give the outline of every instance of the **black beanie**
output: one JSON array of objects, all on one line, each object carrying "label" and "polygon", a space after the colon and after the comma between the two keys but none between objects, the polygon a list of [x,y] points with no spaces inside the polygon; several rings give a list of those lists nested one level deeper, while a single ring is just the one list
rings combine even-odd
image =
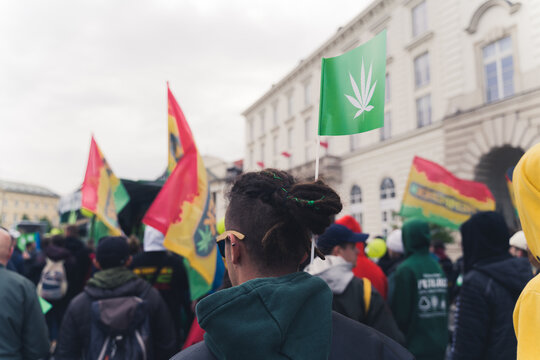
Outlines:
[{"label": "black beanie", "polygon": [[126,239],[123,237],[104,237],[100,239],[96,252],[96,259],[99,263],[102,269],[106,269],[115,267],[124,266],[124,265],[129,257],[129,248]]}]

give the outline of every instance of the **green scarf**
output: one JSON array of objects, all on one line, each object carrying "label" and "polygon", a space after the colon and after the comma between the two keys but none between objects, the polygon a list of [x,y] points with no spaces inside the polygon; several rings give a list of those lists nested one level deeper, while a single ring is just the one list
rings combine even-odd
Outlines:
[{"label": "green scarf", "polygon": [[115,288],[133,279],[138,278],[135,274],[125,267],[116,267],[108,269],[97,272],[88,282],[87,285],[94,287],[108,289]]}]

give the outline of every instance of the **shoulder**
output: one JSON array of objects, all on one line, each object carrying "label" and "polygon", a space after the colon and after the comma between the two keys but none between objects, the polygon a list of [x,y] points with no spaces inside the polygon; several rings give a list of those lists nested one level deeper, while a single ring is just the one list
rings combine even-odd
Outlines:
[{"label": "shoulder", "polygon": [[202,341],[187,348],[178,353],[169,360],[182,360],[186,359],[195,360],[215,360],[216,358],[210,351],[206,345],[204,341]]},{"label": "shoulder", "polygon": [[540,275],[536,275],[533,279],[529,281],[523,290],[521,296],[524,297],[529,297],[533,298],[540,299]]},{"label": "shoulder", "polygon": [[1,282],[5,284],[7,287],[12,288],[14,287],[26,292],[35,292],[35,286],[30,280],[19,274],[13,271],[5,269],[0,269],[0,274]]},{"label": "shoulder", "polygon": [[374,329],[337,313],[333,311],[332,315],[333,325],[333,332],[330,359],[356,359],[358,355],[358,349],[362,349],[363,355],[367,358],[390,360],[413,359],[413,356],[404,348],[396,342]]}]

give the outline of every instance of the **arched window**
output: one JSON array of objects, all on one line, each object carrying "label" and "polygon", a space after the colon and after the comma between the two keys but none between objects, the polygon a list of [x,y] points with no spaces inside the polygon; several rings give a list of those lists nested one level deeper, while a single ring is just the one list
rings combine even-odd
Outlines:
[{"label": "arched window", "polygon": [[363,223],[363,218],[362,199],[362,195],[361,188],[357,185],[353,185],[350,192],[350,205],[351,203],[350,210],[351,214],[358,222],[362,227]]},{"label": "arched window", "polygon": [[392,179],[388,177],[387,177],[382,180],[380,188],[380,200],[396,198],[395,197],[395,187],[394,183]]},{"label": "arched window", "polygon": [[361,189],[359,186],[355,185],[353,185],[351,189],[350,196],[351,205],[352,204],[361,203],[362,201],[362,196]]}]

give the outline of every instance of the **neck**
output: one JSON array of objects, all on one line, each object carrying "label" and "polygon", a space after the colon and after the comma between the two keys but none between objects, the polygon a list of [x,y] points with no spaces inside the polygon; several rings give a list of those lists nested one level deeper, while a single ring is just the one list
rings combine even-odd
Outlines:
[{"label": "neck", "polygon": [[298,268],[291,268],[285,267],[287,268],[279,269],[266,270],[262,271],[257,269],[251,269],[243,271],[238,271],[238,286],[250,280],[259,278],[274,277],[279,277],[287,275],[298,271]]}]

